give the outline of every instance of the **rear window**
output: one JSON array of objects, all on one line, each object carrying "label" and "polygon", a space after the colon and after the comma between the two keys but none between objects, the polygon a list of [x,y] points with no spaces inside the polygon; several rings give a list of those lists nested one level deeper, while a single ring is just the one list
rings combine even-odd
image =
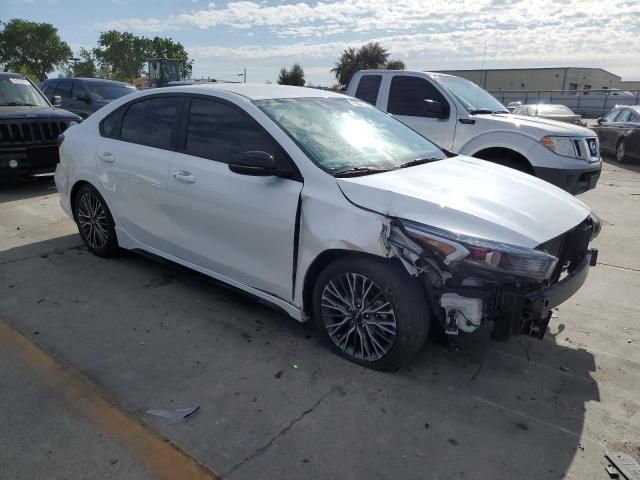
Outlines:
[{"label": "rear window", "polygon": [[128,94],[136,92],[136,88],[132,85],[122,83],[112,82],[88,81],[87,86],[90,91],[100,99],[116,99]]},{"label": "rear window", "polygon": [[132,104],[123,116],[120,138],[126,141],[159,148],[168,149],[172,146],[179,110],[183,99],[176,97],[156,97],[139,101]]},{"label": "rear window", "polygon": [[567,107],[563,105],[549,105],[541,104],[537,105],[537,109],[538,115],[574,115],[573,111]]},{"label": "rear window", "polygon": [[380,88],[382,77],[381,75],[364,75],[360,80],[355,95],[359,99],[371,104],[376,105],[378,94]]}]

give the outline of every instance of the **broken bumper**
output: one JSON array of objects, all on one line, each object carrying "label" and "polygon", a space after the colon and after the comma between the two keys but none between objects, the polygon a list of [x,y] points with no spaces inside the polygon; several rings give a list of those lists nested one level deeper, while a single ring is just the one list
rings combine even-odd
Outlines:
[{"label": "broken bumper", "polygon": [[596,266],[598,250],[590,249],[584,255],[580,262],[563,278],[543,289],[530,293],[523,294],[519,292],[503,291],[498,293],[496,301],[496,310],[494,318],[494,327],[490,337],[495,340],[504,341],[511,335],[525,334],[542,339],[545,333],[552,314],[551,310],[567,300],[579,290],[586,280],[590,266]]}]

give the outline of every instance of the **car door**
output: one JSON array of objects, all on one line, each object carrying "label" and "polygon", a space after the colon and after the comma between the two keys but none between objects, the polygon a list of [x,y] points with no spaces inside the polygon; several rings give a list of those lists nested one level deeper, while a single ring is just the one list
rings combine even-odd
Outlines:
[{"label": "car door", "polygon": [[604,116],[596,128],[600,143],[601,149],[610,152],[615,149],[615,145],[613,141],[614,133],[617,128],[615,124],[615,120],[621,112],[621,109],[616,109]]},{"label": "car door", "polygon": [[170,251],[173,223],[167,212],[167,193],[168,173],[177,138],[177,127],[184,96],[156,95],[141,98],[122,107],[103,120],[101,126],[102,139],[96,151],[97,171],[118,227],[135,240],[149,246],[166,252]]},{"label": "car door", "polygon": [[69,79],[63,79],[58,81],[54,92],[54,96],[60,96],[62,101],[62,108],[70,111],[74,113],[78,113],[74,107],[75,105],[72,101],[71,96],[73,84],[73,81]]},{"label": "car door", "polygon": [[[449,101],[434,83],[420,75],[401,74],[393,76],[387,86],[388,93],[385,97],[387,105],[381,105],[382,109],[386,111],[407,125],[419,132],[427,138],[443,148],[449,149],[453,148],[457,114],[455,105]],[[437,102],[443,106],[443,115],[438,115],[425,109],[425,103],[432,103]]]},{"label": "car door", "polygon": [[288,169],[293,168],[287,155],[251,116],[237,106],[213,97],[194,96],[187,107],[188,113],[182,130],[181,148],[171,160],[169,187],[171,215],[175,223],[176,255],[197,265],[214,271],[228,278],[286,299],[292,299],[292,288],[295,228],[299,198],[302,187],[301,181],[277,176],[252,176],[233,173],[227,164],[243,151],[265,151],[273,156],[280,165]]},{"label": "car door", "polygon": [[84,82],[79,80],[74,80],[72,88],[70,104],[76,113],[83,118],[87,118],[92,112],[90,105],[91,99],[90,94]]}]

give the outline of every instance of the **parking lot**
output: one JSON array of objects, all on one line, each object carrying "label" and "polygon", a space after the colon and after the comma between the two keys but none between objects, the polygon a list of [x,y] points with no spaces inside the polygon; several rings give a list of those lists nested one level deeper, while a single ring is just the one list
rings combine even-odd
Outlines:
[{"label": "parking lot", "polygon": [[[305,478],[598,479],[606,479],[604,451],[617,449],[640,457],[640,214],[640,169],[606,164],[597,188],[579,197],[603,218],[603,231],[596,242],[600,261],[581,290],[557,310],[543,341],[518,336],[507,343],[489,342],[487,329],[454,352],[433,343],[408,367],[396,373],[380,373],[343,361],[321,345],[311,324],[299,324],[279,312],[185,269],[132,253],[108,261],[91,255],[83,246],[74,224],[63,214],[50,177],[0,189],[0,369],[0,477],[9,479],[142,478]],[[187,420],[175,421],[146,413],[150,409],[194,408],[201,409]]]}]

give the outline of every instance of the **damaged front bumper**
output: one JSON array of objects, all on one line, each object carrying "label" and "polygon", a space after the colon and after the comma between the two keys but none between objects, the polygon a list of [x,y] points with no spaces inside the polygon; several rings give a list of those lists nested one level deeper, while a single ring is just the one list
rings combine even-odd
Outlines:
[{"label": "damaged front bumper", "polygon": [[563,303],[579,290],[586,280],[590,266],[595,266],[598,252],[596,249],[589,249],[574,269],[563,278],[551,285],[536,291],[528,292],[513,290],[497,290],[493,321],[494,325],[491,334],[492,340],[505,341],[512,335],[526,334],[541,339],[545,333],[552,314],[552,309]]},{"label": "damaged front bumper", "polygon": [[[471,333],[481,326],[492,326],[491,336],[492,340],[505,341],[511,336],[523,334],[542,339],[545,333],[552,314],[552,309],[567,300],[584,284],[590,267],[596,264],[597,250],[589,248],[589,242],[599,231],[598,217],[590,217],[571,230],[534,249],[557,258],[543,280],[510,276],[496,268],[492,270],[478,269],[468,262],[462,262],[459,258],[451,261],[452,256],[438,243],[435,248],[430,248],[435,237],[425,239],[416,236],[404,227],[402,222],[393,223],[388,240],[391,254],[400,259],[410,274],[419,278],[423,284],[431,305],[432,314],[448,335],[456,335],[460,332]],[[474,249],[470,245],[466,242],[467,249]],[[451,241],[451,245],[461,246]]]}]

